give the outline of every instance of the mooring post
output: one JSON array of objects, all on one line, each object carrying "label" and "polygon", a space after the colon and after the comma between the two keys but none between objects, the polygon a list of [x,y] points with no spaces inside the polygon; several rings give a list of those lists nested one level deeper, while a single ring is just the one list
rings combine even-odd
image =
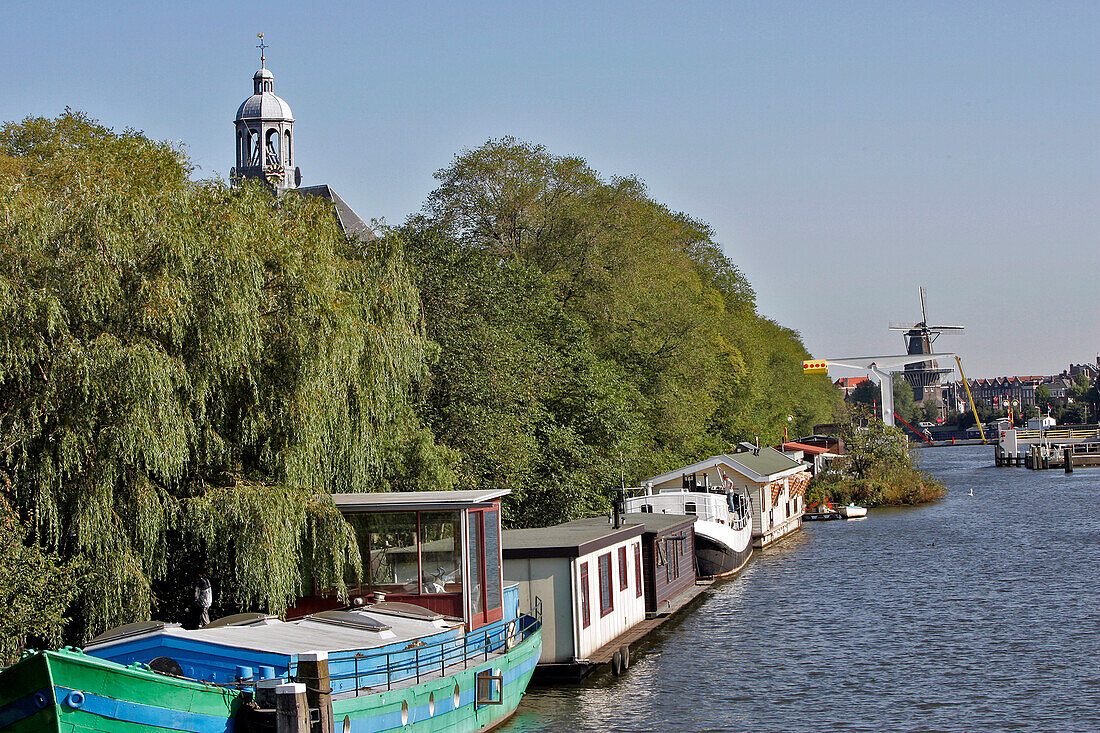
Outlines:
[{"label": "mooring post", "polygon": [[275,690],[279,685],[284,684],[284,680],[272,678],[258,680],[255,687],[255,701],[258,707],[262,709],[274,710],[276,706],[276,697]]},{"label": "mooring post", "polygon": [[310,709],[317,709],[319,713],[318,721],[322,732],[334,731],[334,719],[332,709],[332,691],[327,652],[323,651],[310,651],[299,654],[297,681],[305,683],[307,704]]},{"label": "mooring post", "polygon": [[310,733],[311,729],[308,704],[306,698],[306,685],[301,683],[289,683],[276,686],[276,733]]},{"label": "mooring post", "polygon": [[1073,472],[1072,456],[1072,447],[1066,447],[1063,452],[1064,458],[1064,467],[1065,473],[1069,474]]}]

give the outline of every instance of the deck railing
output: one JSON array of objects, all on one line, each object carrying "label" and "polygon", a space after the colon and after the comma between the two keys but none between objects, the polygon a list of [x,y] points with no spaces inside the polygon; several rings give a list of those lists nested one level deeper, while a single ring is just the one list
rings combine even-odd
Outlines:
[{"label": "deck railing", "polygon": [[[330,677],[334,691],[345,693],[354,691],[355,696],[372,693],[383,688],[389,691],[396,684],[415,680],[417,684],[425,677],[435,673],[445,677],[449,668],[461,663],[464,670],[472,664],[485,661],[498,652],[510,650],[527,639],[541,627],[542,603],[537,597],[533,615],[523,615],[513,621],[492,628],[463,634],[461,638],[453,637],[431,644],[416,645],[415,641],[403,649],[372,653],[334,654],[329,656],[329,670],[345,668],[350,661],[352,669],[346,672],[333,672]],[[340,681],[350,681],[351,685],[341,685]]]}]

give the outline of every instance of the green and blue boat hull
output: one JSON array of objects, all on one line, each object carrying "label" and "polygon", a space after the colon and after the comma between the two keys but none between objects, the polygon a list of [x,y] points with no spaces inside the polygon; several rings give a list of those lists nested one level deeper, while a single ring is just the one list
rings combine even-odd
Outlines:
[{"label": "green and blue boat hull", "polygon": [[[154,731],[188,731],[196,733],[245,733],[236,726],[238,711],[247,698],[238,689],[162,675],[139,665],[126,666],[70,650],[36,652],[0,673],[0,733],[29,733],[97,731],[112,733],[140,733]],[[416,684],[333,699],[333,712],[337,729],[362,733],[398,730],[406,731],[462,733],[483,730],[495,726],[516,711],[541,653],[541,631],[537,629],[513,648],[483,661],[470,660],[463,669]],[[477,675],[488,670],[503,680],[503,687],[493,691],[494,704],[477,703]]]}]

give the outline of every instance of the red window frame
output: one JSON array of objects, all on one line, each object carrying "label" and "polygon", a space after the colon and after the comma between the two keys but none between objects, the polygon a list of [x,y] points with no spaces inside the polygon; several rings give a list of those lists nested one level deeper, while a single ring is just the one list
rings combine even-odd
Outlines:
[{"label": "red window frame", "polygon": [[641,548],[640,543],[634,545],[635,567],[636,591],[636,597],[642,597],[643,593],[642,567],[641,556]]},{"label": "red window frame", "polygon": [[581,564],[580,569],[580,586],[581,602],[582,628],[588,628],[591,622],[589,596],[589,582],[588,563],[586,562]]},{"label": "red window frame", "polygon": [[626,546],[623,546],[618,549],[620,582],[619,587],[620,590],[624,590],[628,588],[629,582],[627,552]]},{"label": "red window frame", "polygon": [[[600,612],[601,618],[611,613],[614,609],[613,570],[610,551],[598,558],[599,585],[600,597]],[[606,587],[606,592],[607,606],[604,605]]]}]

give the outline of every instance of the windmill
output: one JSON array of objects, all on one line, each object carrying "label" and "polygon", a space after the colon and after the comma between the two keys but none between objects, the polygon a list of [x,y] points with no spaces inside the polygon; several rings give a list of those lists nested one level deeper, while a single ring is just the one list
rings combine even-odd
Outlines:
[{"label": "windmill", "polygon": [[[935,360],[927,360],[906,365],[902,373],[914,392],[914,402],[932,406],[938,409],[942,406],[942,393],[941,386],[944,375],[952,373],[954,368],[940,369]],[[890,330],[904,331],[904,338],[908,355],[933,354],[933,344],[942,333],[960,334],[965,330],[963,326],[940,325],[928,325],[923,287],[919,287],[922,316],[922,320],[917,323],[901,322],[891,322],[889,326]]]}]

